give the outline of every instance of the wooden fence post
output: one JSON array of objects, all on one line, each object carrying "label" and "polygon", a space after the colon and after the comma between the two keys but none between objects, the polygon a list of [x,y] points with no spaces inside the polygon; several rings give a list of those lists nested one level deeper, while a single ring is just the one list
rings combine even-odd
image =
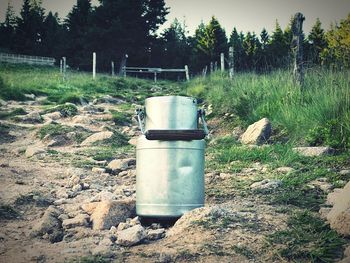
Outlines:
[{"label": "wooden fence post", "polygon": [[111,75],[114,76],[115,75],[114,66],[114,61],[111,61]]},{"label": "wooden fence post", "polygon": [[206,65],[204,69],[203,70],[203,77],[206,77],[207,73],[208,66]]},{"label": "wooden fence post", "polygon": [[63,62],[61,58],[60,60],[60,73],[62,76],[63,72]]},{"label": "wooden fence post", "polygon": [[210,62],[210,73],[213,73],[213,62]]},{"label": "wooden fence post", "polygon": [[229,75],[230,79],[233,79],[234,71],[234,50],[232,45],[230,48],[229,46]]},{"label": "wooden fence post", "polygon": [[214,71],[217,71],[218,67],[218,65],[217,61],[215,61],[214,66]]},{"label": "wooden fence post", "polygon": [[97,78],[96,77],[96,52],[93,52],[93,79]]},{"label": "wooden fence post", "polygon": [[221,69],[222,73],[225,69],[225,62],[224,64],[225,60],[224,53],[221,53],[220,55]]},{"label": "wooden fence post", "polygon": [[65,81],[66,77],[66,57],[62,57],[63,63],[63,78]]},{"label": "wooden fence post", "polygon": [[186,79],[188,82],[190,80],[189,73],[188,65],[185,65],[185,69]]},{"label": "wooden fence post", "polygon": [[302,87],[304,78],[303,61],[303,36],[302,25],[305,18],[302,13],[296,13],[293,19],[292,26],[292,30],[293,36],[291,45],[293,52],[293,60],[294,64],[293,71],[294,80],[300,85],[301,85]]}]

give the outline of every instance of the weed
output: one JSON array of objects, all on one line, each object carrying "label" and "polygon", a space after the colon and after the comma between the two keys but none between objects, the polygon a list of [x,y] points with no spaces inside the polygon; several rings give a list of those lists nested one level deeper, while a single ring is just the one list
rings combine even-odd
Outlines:
[{"label": "weed", "polygon": [[255,257],[255,252],[250,249],[249,248],[245,246],[241,246],[233,245],[232,248],[235,253],[240,254],[244,256],[249,259],[254,259]]},{"label": "weed", "polygon": [[111,260],[99,255],[97,256],[87,256],[79,258],[74,259],[68,262],[71,263],[104,263],[111,262]]},{"label": "weed", "polygon": [[66,133],[74,131],[74,128],[67,126],[66,126],[59,124],[49,124],[44,126],[43,126],[39,129],[38,134],[39,138],[42,139],[46,136],[48,135],[51,137],[59,135],[67,134]]},{"label": "weed", "polygon": [[19,214],[15,209],[8,205],[5,205],[1,204],[0,207],[0,220],[4,220],[15,219],[19,217]]},{"label": "weed", "polygon": [[113,117],[113,120],[116,125],[127,125],[131,123],[131,114],[119,112],[119,111],[112,110],[111,112]]},{"label": "weed", "polygon": [[128,139],[125,135],[120,132],[116,130],[114,131],[113,132],[113,136],[108,139],[101,141],[99,141],[94,144],[95,146],[104,145],[108,145],[111,147],[116,148],[128,145]]},{"label": "weed", "polygon": [[17,108],[9,112],[1,111],[0,114],[0,119],[7,119],[13,117],[17,115],[24,115],[28,113],[22,108]]},{"label": "weed", "polygon": [[294,261],[299,262],[303,261],[322,262],[331,262],[336,258],[341,256],[342,246],[345,242],[335,231],[330,229],[328,225],[318,217],[307,211],[294,213],[288,220],[288,228],[285,230],[278,231],[268,236],[266,240],[268,241],[269,245],[274,247],[278,246],[277,253],[282,257],[290,261]]}]

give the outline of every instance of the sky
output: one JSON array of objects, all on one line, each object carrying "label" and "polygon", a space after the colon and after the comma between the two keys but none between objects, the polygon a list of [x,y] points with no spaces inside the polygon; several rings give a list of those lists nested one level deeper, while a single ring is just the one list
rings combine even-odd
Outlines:
[{"label": "sky", "polygon": [[[335,23],[347,17],[350,12],[350,0],[214,0],[165,0],[167,6],[170,7],[170,12],[167,16],[167,22],[161,27],[160,32],[168,27],[175,18],[185,22],[188,32],[192,35],[197,27],[202,22],[207,23],[213,15],[215,16],[226,31],[228,37],[234,27],[243,32],[253,31],[259,34],[264,27],[270,33],[275,29],[276,18],[283,29],[287,26],[290,20],[291,16],[297,12],[303,13],[306,18],[304,22],[304,30],[307,34],[315,23],[317,17],[319,18],[324,29],[329,29],[331,23]],[[47,12],[49,11],[58,12],[59,16],[64,18],[72,8],[77,0],[43,0],[43,6]],[[8,0],[0,0],[0,21],[4,21],[5,14]],[[20,11],[23,0],[11,0],[16,12]],[[92,3],[96,5],[98,1],[92,0]]]}]

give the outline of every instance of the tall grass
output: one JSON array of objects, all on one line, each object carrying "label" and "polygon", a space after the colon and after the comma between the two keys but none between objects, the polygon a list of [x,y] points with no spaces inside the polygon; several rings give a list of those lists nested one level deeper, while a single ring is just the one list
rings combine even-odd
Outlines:
[{"label": "tall grass", "polygon": [[58,68],[22,65],[16,65],[0,63],[0,97],[7,100],[26,100],[24,94],[28,93],[32,93],[36,95],[48,95],[48,102],[61,103],[70,102],[75,103],[79,103],[82,99],[86,100],[107,94],[119,97],[131,102],[142,102],[147,96],[169,94],[178,94],[181,90],[178,84],[165,81],[160,81],[155,84],[151,81],[133,78],[122,78],[99,74],[94,81],[92,78],[92,74],[68,70],[65,80],[61,75]]},{"label": "tall grass", "polygon": [[291,140],[297,140],[303,143],[308,142],[312,144],[331,144],[335,147],[343,147],[350,146],[350,84],[348,71],[336,72],[322,69],[306,71],[304,88],[295,85],[289,71],[278,71],[267,74],[241,73],[234,76],[233,80],[229,79],[226,74],[216,73],[205,79],[197,78],[189,82],[187,90],[190,95],[202,97],[208,104],[212,104],[214,113],[220,116],[226,113],[237,115],[242,125],[246,126],[264,117],[270,118],[274,127],[286,130]]}]

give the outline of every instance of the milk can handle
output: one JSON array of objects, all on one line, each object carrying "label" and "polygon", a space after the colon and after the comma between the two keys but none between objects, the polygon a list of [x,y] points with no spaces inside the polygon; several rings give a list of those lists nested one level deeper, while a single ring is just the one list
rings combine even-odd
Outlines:
[{"label": "milk can handle", "polygon": [[136,110],[137,119],[139,126],[140,129],[142,134],[144,134],[144,129],[143,122],[145,114],[144,113],[144,109],[138,108]]},{"label": "milk can handle", "polygon": [[198,117],[202,119],[201,120],[205,134],[208,135],[209,135],[209,131],[205,120],[205,110],[203,109],[199,109],[198,112]]}]

